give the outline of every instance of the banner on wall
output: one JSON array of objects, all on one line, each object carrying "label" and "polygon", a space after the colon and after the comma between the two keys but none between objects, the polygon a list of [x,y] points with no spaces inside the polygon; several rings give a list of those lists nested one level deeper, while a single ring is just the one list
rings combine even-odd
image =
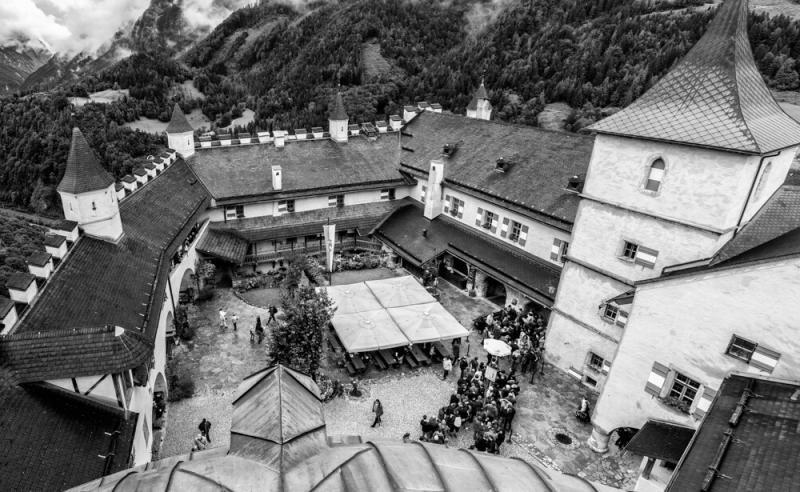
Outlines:
[{"label": "banner on wall", "polygon": [[335,224],[328,224],[323,226],[324,238],[326,254],[326,263],[328,272],[332,272],[333,270],[334,247],[335,233]]}]

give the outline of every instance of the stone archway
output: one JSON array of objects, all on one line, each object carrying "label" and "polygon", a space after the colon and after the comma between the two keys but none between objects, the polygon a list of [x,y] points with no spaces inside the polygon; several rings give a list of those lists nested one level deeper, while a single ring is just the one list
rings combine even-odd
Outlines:
[{"label": "stone archway", "polygon": [[485,297],[492,302],[500,306],[504,306],[506,302],[506,296],[507,294],[505,285],[501,282],[491,277],[487,276],[486,279]]},{"label": "stone archway", "polygon": [[193,269],[187,268],[184,273],[181,280],[178,299],[180,304],[186,304],[191,302],[196,298],[198,286],[196,278]]},{"label": "stone archway", "polygon": [[167,412],[168,388],[164,374],[160,372],[156,375],[153,388],[152,420],[152,434],[153,438],[151,448],[153,459],[157,459],[166,430]]}]

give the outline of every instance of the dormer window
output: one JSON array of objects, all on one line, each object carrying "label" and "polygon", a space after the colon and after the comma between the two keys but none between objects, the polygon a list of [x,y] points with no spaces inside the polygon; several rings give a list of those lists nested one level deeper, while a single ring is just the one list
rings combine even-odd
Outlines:
[{"label": "dormer window", "polygon": [[659,191],[664,174],[665,168],[665,163],[661,158],[657,158],[651,165],[649,169],[648,178],[645,187],[646,190],[655,192]]},{"label": "dormer window", "polygon": [[502,157],[500,157],[496,162],[495,172],[499,172],[504,173],[509,171],[513,164],[512,162]]}]

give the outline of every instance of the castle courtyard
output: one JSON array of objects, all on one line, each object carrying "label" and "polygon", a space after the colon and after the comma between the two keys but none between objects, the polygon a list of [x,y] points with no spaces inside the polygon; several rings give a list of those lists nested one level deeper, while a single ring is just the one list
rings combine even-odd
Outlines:
[{"label": "castle courtyard", "polygon": [[[172,364],[186,369],[194,378],[196,393],[190,398],[168,404],[166,434],[158,458],[184,454],[190,450],[199,423],[204,417],[211,421],[211,447],[228,445],[230,437],[232,404],[236,388],[243,378],[267,366],[268,335],[262,345],[251,343],[249,333],[259,315],[264,322],[269,317],[266,309],[253,305],[260,300],[267,302],[277,298],[275,292],[250,291],[240,298],[231,289],[217,288],[213,299],[189,308],[190,322],[196,329],[195,338],[174,348]],[[531,385],[526,377],[522,380],[512,435],[500,448],[500,455],[518,458],[616,487],[631,489],[635,481],[641,457],[622,454],[615,448],[603,455],[594,454],[586,445],[592,428],[573,417],[580,398],[591,394],[578,381],[548,365]],[[413,440],[420,437],[420,420],[423,415],[435,415],[455,390],[458,373],[456,368],[446,381],[441,380],[441,364],[411,370],[406,366],[381,372],[371,368],[359,379],[363,397],[355,398],[346,395],[323,405],[329,435],[361,436],[364,441],[382,439],[400,440],[407,431]],[[470,329],[469,346],[462,341],[462,353],[485,361],[480,334],[472,330],[472,319],[497,308],[482,298],[471,297],[443,280],[439,284],[440,302],[461,324]],[[342,272],[334,275],[334,284],[350,283],[406,273],[385,269]],[[448,439],[447,446],[468,448],[474,440],[468,424],[456,437]],[[239,316],[238,329],[219,330],[218,309]],[[380,398],[385,410],[382,425],[372,429],[372,402]],[[322,371],[346,384],[351,380],[344,372],[325,359]],[[568,436],[573,442],[564,445],[554,437],[558,433]]]}]

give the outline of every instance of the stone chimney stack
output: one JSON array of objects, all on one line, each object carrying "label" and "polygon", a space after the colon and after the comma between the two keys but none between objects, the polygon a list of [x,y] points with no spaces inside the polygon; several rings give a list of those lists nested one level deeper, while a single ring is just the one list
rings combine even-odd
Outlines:
[{"label": "stone chimney stack", "polygon": [[273,130],[273,134],[274,142],[276,148],[284,148],[285,144],[286,131],[280,130]]},{"label": "stone chimney stack", "polygon": [[273,190],[277,191],[282,189],[282,169],[280,165],[274,165],[271,167],[272,177],[272,186]]},{"label": "stone chimney stack", "polygon": [[432,160],[430,164],[424,208],[424,217],[432,221],[436,217],[442,212],[442,185],[444,174],[444,170],[445,164],[443,160]]}]

